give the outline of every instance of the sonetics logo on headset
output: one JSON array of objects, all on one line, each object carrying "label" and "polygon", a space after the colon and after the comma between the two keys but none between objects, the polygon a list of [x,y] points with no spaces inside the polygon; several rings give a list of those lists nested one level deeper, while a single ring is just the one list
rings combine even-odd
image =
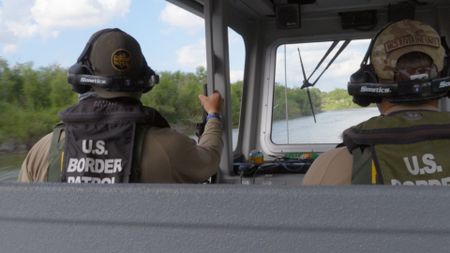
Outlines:
[{"label": "sonetics logo on headset", "polygon": [[372,87],[362,86],[360,90],[361,93],[369,93],[386,94],[391,93],[391,89],[388,87]]},{"label": "sonetics logo on headset", "polygon": [[100,84],[106,84],[106,80],[93,77],[93,78],[88,77],[84,77],[84,76],[80,78],[80,82],[83,83]]}]

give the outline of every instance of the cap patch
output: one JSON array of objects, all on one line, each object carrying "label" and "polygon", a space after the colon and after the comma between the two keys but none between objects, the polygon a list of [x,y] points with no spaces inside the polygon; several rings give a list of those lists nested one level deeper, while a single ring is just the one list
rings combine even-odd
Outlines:
[{"label": "cap patch", "polygon": [[127,71],[131,66],[131,59],[129,51],[128,51],[124,49],[119,49],[115,51],[114,51],[111,58],[111,63],[114,68],[119,71]]},{"label": "cap patch", "polygon": [[[370,61],[372,64],[377,77],[380,82],[394,82],[396,66],[399,58],[404,55],[411,52],[418,52],[426,54],[432,59],[433,63],[436,67],[437,72],[443,70],[445,51],[440,42],[440,36],[434,28],[418,21],[408,19],[393,23],[384,28],[377,38],[375,39],[370,56]],[[409,79],[410,73],[408,76],[408,81]]]},{"label": "cap patch", "polygon": [[430,36],[424,35],[417,35],[419,34],[413,35],[409,34],[404,36],[392,39],[385,42],[384,45],[386,53],[389,53],[400,48],[410,46],[420,45],[429,46],[437,48],[441,47],[440,46],[440,39],[437,37]]}]

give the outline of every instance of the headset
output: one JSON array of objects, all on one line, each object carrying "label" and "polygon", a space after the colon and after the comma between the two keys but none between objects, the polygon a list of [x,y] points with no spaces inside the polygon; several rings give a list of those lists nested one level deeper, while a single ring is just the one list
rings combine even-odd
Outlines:
[{"label": "headset", "polygon": [[372,103],[379,103],[384,99],[394,103],[414,103],[450,96],[449,56],[450,51],[444,37],[441,37],[441,42],[445,51],[444,64],[440,77],[436,79],[428,79],[430,78],[410,80],[391,84],[378,83],[378,78],[372,64],[368,62],[375,42],[378,36],[393,23],[388,23],[374,36],[370,43],[359,69],[354,73],[350,77],[347,88],[349,95],[353,95],[353,102],[361,106],[365,107]]},{"label": "headset", "polygon": [[149,67],[144,57],[143,58],[143,66],[142,73],[140,73],[138,78],[110,77],[99,76],[94,74],[89,58],[92,48],[93,43],[102,35],[109,32],[117,31],[122,32],[120,29],[114,28],[109,28],[98,31],[91,36],[82,52],[78,58],[76,63],[69,68],[68,72],[67,81],[71,84],[74,91],[81,94],[90,91],[92,86],[94,86],[113,91],[134,92],[141,92],[145,93],[151,90],[155,85],[159,83],[159,75],[156,74],[154,70]]}]

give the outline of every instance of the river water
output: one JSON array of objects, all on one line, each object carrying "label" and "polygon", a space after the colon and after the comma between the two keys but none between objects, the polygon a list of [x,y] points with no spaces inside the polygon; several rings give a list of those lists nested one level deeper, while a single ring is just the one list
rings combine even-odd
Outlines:
[{"label": "river water", "polygon": [[287,125],[285,121],[277,121],[272,124],[272,141],[277,144],[299,144],[338,143],[342,141],[341,136],[342,132],[349,127],[357,124],[370,118],[371,117],[379,115],[379,110],[375,107],[371,107],[367,108],[358,108],[323,112],[316,115],[316,123],[314,123],[313,116],[302,117],[290,120],[289,120]]},{"label": "river water", "polygon": [[12,182],[17,181],[17,178],[20,166],[25,157],[26,153],[14,153],[12,154],[0,154],[0,182]]},{"label": "river water", "polygon": [[[319,143],[337,143],[341,142],[341,135],[342,131],[349,127],[379,114],[377,108],[372,107],[370,108],[361,108],[322,112],[316,115],[317,123],[314,123],[312,116],[298,118],[289,120],[288,124],[284,121],[278,121],[273,123],[272,132],[272,141],[277,144],[285,144],[306,143],[310,144]],[[0,154],[0,182],[16,181],[20,166],[26,154],[24,153],[18,153],[16,154]],[[237,128],[233,132],[233,143],[236,143],[237,133]],[[289,139],[287,136],[287,124],[289,128]]]}]

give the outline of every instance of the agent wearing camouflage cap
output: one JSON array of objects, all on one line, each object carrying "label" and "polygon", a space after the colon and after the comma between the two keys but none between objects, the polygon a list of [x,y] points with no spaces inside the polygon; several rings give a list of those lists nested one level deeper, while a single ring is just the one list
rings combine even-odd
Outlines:
[{"label": "agent wearing camouflage cap", "polygon": [[139,99],[142,94],[151,90],[158,81],[158,76],[147,64],[138,42],[130,35],[118,29],[104,29],[92,35],[76,63],[68,70],[68,81],[80,96],[78,104],[66,109],[59,114],[62,123],[57,126],[53,132],[45,136],[34,145],[23,162],[18,180],[24,182],[56,181],[74,183],[120,183],[124,182],[191,183],[204,182],[217,172],[223,145],[222,140],[222,124],[219,115],[221,108],[221,97],[219,93],[215,93],[208,97],[199,95],[202,106],[209,115],[204,132],[198,145],[190,138],[170,128],[168,123],[155,109],[143,106]]},{"label": "agent wearing camouflage cap", "polygon": [[354,99],[364,106],[375,102],[381,114],[344,131],[342,146],[321,155],[312,165],[304,179],[304,184],[377,184],[400,185],[450,185],[450,158],[447,153],[450,142],[450,113],[438,111],[438,99],[448,95],[448,91],[439,93],[431,92],[432,80],[447,80],[439,83],[440,86],[448,86],[448,73],[443,73],[445,54],[439,34],[430,26],[414,20],[403,20],[388,25],[372,40],[370,55],[370,65],[366,65],[352,75],[349,87],[359,78],[365,79],[361,84],[375,84],[382,89],[394,84],[400,91],[401,87],[412,87],[423,91],[416,94],[412,88],[411,94],[395,96],[364,101]]}]

